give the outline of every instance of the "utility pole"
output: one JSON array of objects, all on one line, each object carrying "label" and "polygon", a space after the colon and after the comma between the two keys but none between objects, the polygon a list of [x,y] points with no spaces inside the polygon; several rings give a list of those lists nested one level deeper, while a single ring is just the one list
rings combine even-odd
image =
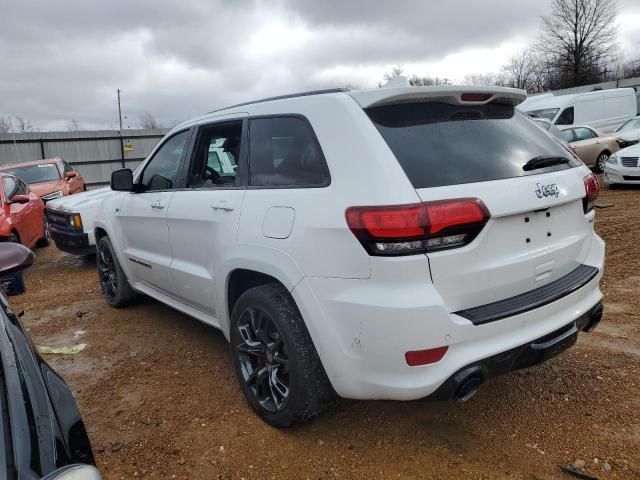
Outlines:
[{"label": "utility pole", "polygon": [[117,92],[118,111],[119,119],[119,125],[121,156],[121,160],[122,168],[125,168],[126,164],[125,163],[125,158],[124,145],[122,127],[122,122],[121,101],[121,97],[120,95],[121,91],[118,87]]},{"label": "utility pole", "polygon": [[122,120],[121,103],[121,99],[120,95],[121,91],[120,89],[117,89],[117,101],[118,105],[119,123],[119,128],[122,133]]}]

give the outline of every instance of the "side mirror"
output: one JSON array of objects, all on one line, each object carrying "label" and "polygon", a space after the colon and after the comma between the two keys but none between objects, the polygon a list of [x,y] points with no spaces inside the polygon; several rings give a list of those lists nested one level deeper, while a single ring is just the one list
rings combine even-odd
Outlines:
[{"label": "side mirror", "polygon": [[21,271],[32,265],[35,259],[34,253],[23,244],[7,242],[0,244],[0,275],[7,275]]},{"label": "side mirror", "polygon": [[90,465],[83,465],[77,464],[60,468],[44,477],[42,480],[100,480],[100,475],[97,469]]},{"label": "side mirror", "polygon": [[69,179],[77,177],[77,172],[71,171],[65,173],[65,178]]},{"label": "side mirror", "polygon": [[24,204],[29,202],[31,198],[27,195],[17,194],[15,195],[14,195],[9,199],[9,203],[13,203]]},{"label": "side mirror", "polygon": [[131,169],[126,168],[113,171],[111,175],[110,188],[115,191],[126,191],[130,192],[133,191],[133,175]]}]

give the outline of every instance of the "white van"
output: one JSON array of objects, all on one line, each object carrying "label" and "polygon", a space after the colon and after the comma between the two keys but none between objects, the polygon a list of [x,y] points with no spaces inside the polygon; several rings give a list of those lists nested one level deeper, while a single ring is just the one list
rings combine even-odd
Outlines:
[{"label": "white van", "polygon": [[609,133],[626,121],[636,116],[637,112],[636,94],[633,88],[619,88],[617,89],[600,90],[585,93],[557,96],[550,93],[531,97],[517,107],[530,115],[547,119],[556,125],[588,125]]}]

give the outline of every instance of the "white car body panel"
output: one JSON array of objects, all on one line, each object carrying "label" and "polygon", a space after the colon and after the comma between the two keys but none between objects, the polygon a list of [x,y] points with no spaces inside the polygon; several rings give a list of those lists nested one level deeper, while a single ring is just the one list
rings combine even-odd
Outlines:
[{"label": "white car body panel", "polygon": [[565,109],[574,107],[574,122],[570,125],[588,125],[606,132],[611,132],[628,120],[638,115],[635,89],[629,88],[617,88],[576,94],[562,95],[545,94],[530,97],[518,106],[521,111],[528,112],[544,109],[558,108],[558,112],[552,120],[555,125]]},{"label": "white car body panel", "polygon": [[[118,259],[133,288],[219,329],[229,338],[228,280],[233,271],[244,269],[272,276],[292,293],[334,389],[343,397],[409,400],[423,397],[435,391],[451,374],[467,364],[543,336],[587,312],[603,298],[598,286],[604,262],[604,243],[593,231],[594,213],[583,214],[584,178],[590,171],[584,166],[524,177],[416,190],[362,107],[428,99],[457,103],[464,92],[487,92],[514,105],[526,97],[521,90],[493,87],[427,87],[423,88],[394,88],[304,96],[249,104],[199,117],[176,127],[168,134],[217,121],[278,114],[301,114],[309,120],[327,162],[331,178],[330,186],[317,188],[179,189],[175,191],[142,193],[114,192],[100,204],[94,225],[98,235],[108,234]],[[351,206],[399,205],[459,197],[480,197],[491,212],[491,220],[472,243],[458,249],[399,257],[371,257],[347,227],[344,210]],[[548,305],[479,327],[452,312],[521,294],[561,277],[579,264],[594,266],[601,272],[583,288]],[[408,367],[404,357],[406,351],[449,345],[445,360],[432,365]],[[559,195],[540,198],[534,193],[540,184],[557,184]],[[523,217],[541,209],[540,217],[526,225]],[[558,234],[548,238],[548,227]],[[157,201],[164,208],[152,208]],[[525,248],[526,236],[532,243]]]},{"label": "white car body panel", "polygon": [[640,144],[636,144],[620,150],[610,157],[605,165],[604,172],[604,182],[610,185],[623,184],[636,185],[640,185]]}]

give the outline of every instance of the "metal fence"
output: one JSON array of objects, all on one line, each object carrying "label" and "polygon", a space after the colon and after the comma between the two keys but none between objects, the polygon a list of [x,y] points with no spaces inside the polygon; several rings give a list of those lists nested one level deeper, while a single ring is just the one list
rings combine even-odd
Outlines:
[{"label": "metal fence", "polygon": [[0,165],[11,164],[28,161],[59,157],[71,164],[83,177],[88,188],[109,184],[111,172],[120,168],[134,168],[145,159],[168,130],[164,129],[147,129],[145,130],[135,130],[117,131],[39,132],[0,134]]}]

